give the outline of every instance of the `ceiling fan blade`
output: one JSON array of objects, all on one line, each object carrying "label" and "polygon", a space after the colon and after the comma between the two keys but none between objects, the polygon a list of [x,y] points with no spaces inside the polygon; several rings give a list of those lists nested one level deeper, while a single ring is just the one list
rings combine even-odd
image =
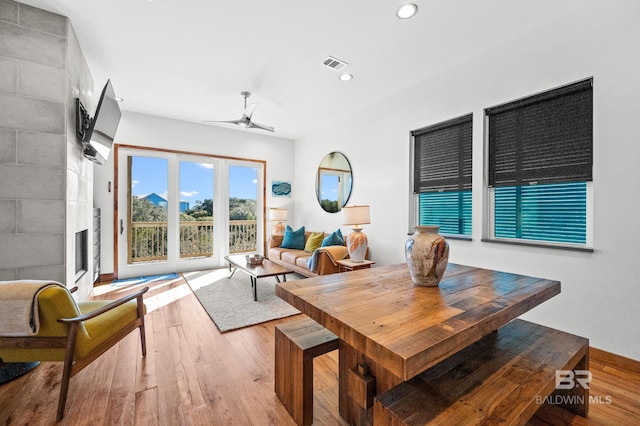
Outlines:
[{"label": "ceiling fan blade", "polygon": [[244,99],[245,107],[242,118],[237,120],[223,121],[218,121],[206,120],[202,122],[209,123],[223,123],[234,124],[244,128],[255,128],[264,130],[274,132],[274,128],[273,127],[260,124],[252,122],[251,118],[257,106],[257,103],[246,104],[247,98],[252,94],[249,92],[240,92]]},{"label": "ceiling fan blade", "polygon": [[207,123],[220,123],[237,124],[246,122],[247,121],[243,118],[244,119],[230,120],[226,121],[216,120],[205,120],[202,122]]},{"label": "ceiling fan blade", "polygon": [[274,132],[274,127],[269,126],[260,124],[252,121],[251,120],[248,124],[247,128],[256,128],[264,130],[271,132]]},{"label": "ceiling fan blade", "polygon": [[257,107],[257,103],[251,103],[245,108],[244,113],[244,117],[245,117],[249,120],[251,120],[251,118],[254,112],[256,107]]}]

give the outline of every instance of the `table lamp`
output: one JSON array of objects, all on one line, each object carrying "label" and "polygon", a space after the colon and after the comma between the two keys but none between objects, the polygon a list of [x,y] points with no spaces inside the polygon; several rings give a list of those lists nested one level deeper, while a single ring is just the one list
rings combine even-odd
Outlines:
[{"label": "table lamp", "polygon": [[283,208],[269,208],[269,220],[277,222],[273,226],[272,231],[272,235],[283,235],[285,231],[285,226],[282,222],[287,220],[287,209]]},{"label": "table lamp", "polygon": [[370,216],[369,205],[364,206],[355,206],[343,207],[342,210],[344,225],[352,225],[353,232],[347,236],[346,241],[351,261],[357,263],[363,262],[367,251],[368,242],[366,236],[362,231],[361,224],[370,224]]}]

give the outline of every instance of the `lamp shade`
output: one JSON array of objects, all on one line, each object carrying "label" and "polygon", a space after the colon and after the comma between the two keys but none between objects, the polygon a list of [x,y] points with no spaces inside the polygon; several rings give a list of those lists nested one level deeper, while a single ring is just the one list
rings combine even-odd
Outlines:
[{"label": "lamp shade", "polygon": [[343,225],[354,225],[356,226],[370,223],[370,210],[368,205],[363,206],[350,206],[342,208],[343,220]]},{"label": "lamp shade", "polygon": [[281,208],[270,208],[269,211],[269,220],[272,221],[286,221],[287,219],[287,209]]}]

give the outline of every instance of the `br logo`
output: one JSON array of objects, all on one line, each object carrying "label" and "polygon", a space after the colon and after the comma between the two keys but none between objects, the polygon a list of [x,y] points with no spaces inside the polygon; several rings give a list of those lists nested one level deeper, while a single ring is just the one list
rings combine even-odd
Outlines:
[{"label": "br logo", "polygon": [[577,385],[585,389],[589,389],[589,384],[592,379],[592,373],[588,370],[557,370],[555,384],[556,382],[556,389],[562,389],[567,390],[574,389]]}]

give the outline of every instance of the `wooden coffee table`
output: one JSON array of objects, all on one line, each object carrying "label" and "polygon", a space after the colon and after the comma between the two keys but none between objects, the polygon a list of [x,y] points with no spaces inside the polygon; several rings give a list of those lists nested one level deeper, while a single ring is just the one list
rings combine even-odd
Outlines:
[{"label": "wooden coffee table", "polygon": [[274,276],[278,282],[281,282],[279,276],[282,275],[282,281],[286,283],[286,274],[295,272],[280,265],[274,263],[265,258],[261,265],[252,265],[246,262],[245,255],[230,255],[224,257],[229,264],[229,273],[228,278],[231,278],[237,269],[242,270],[250,276],[254,301],[257,301],[257,279],[267,277]]}]

